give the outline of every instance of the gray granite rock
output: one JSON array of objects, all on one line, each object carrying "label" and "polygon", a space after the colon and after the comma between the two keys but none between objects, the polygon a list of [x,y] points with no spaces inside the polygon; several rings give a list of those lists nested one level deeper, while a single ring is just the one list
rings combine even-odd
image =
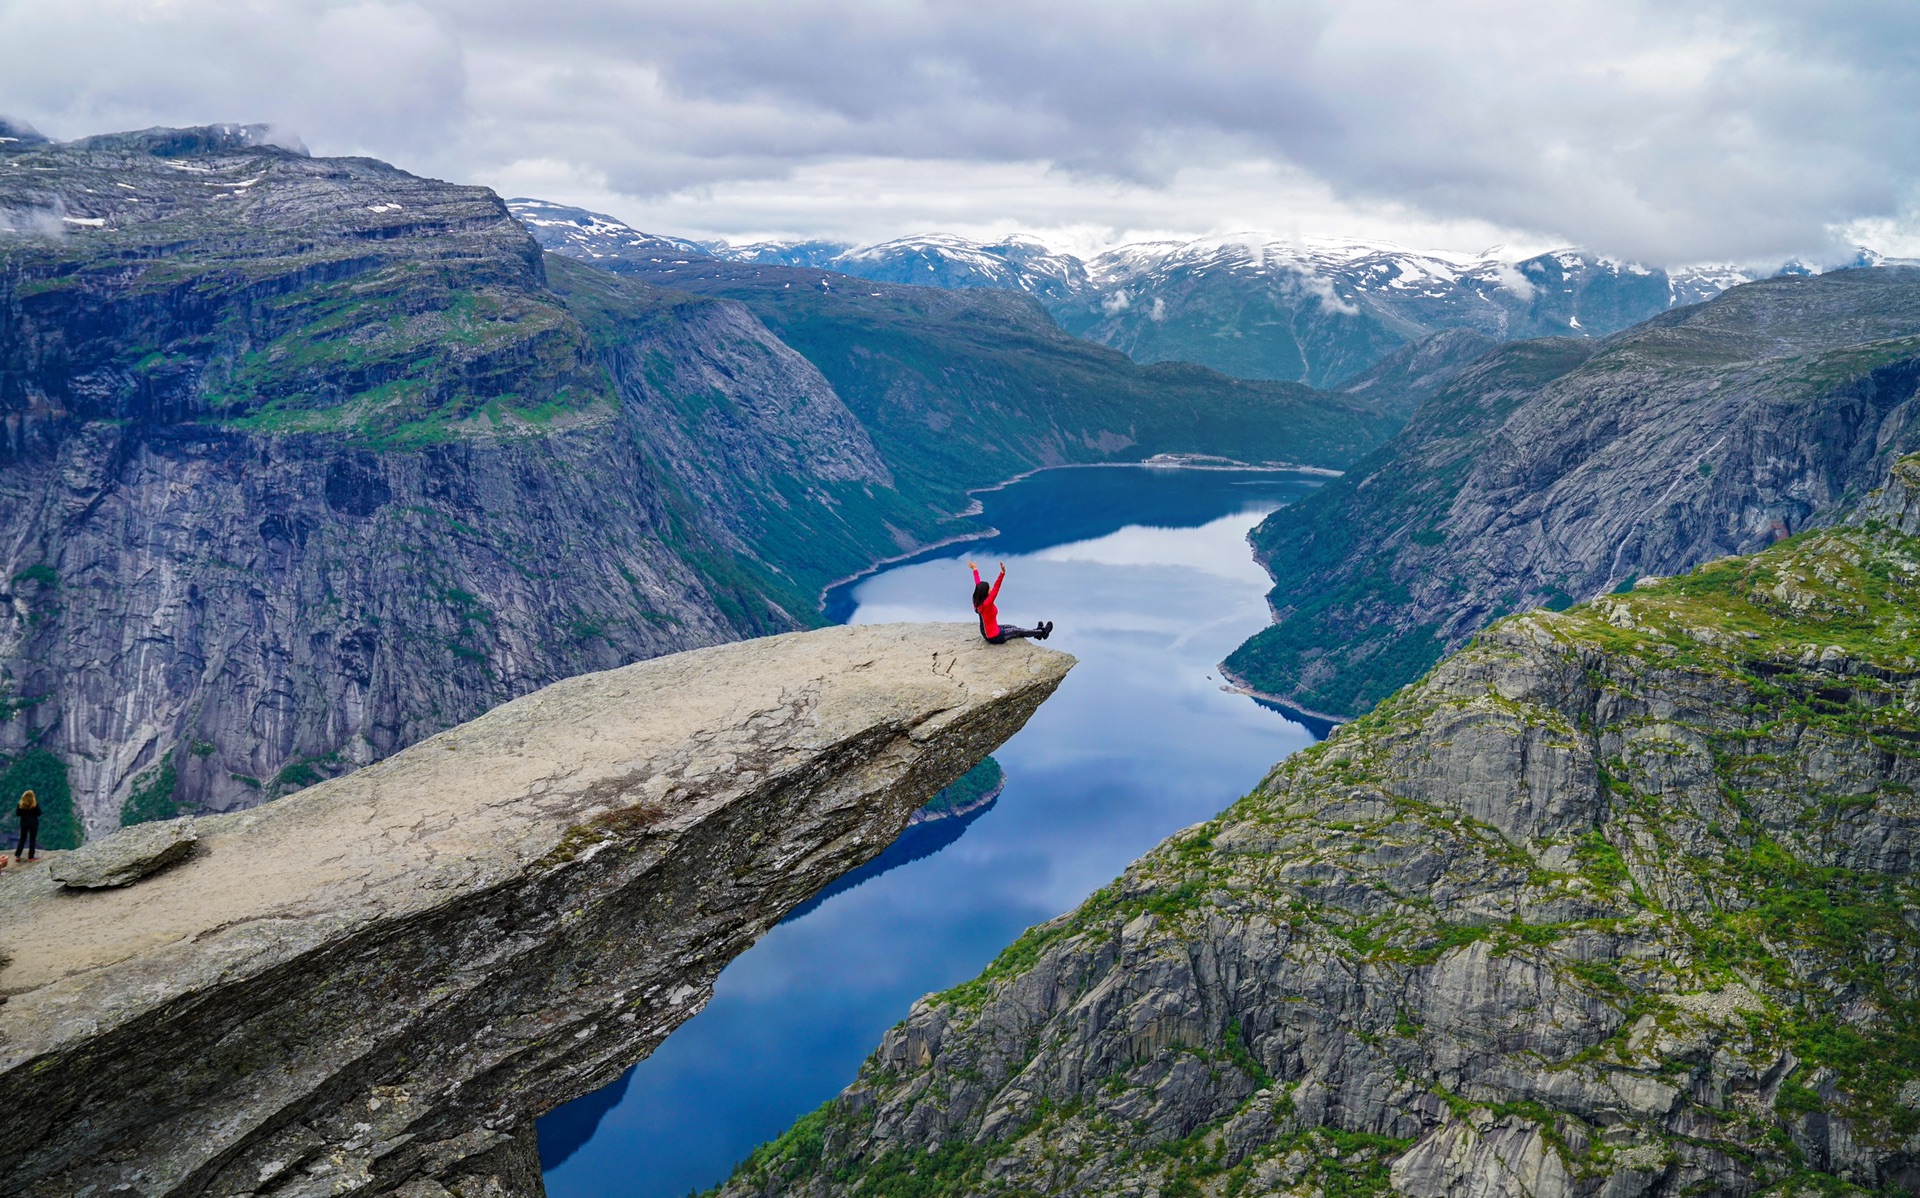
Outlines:
[{"label": "gray granite rock", "polygon": [[970,625],[885,625],[824,629],[677,654],[554,684],[360,771],[256,808],[196,821],[205,851],[135,887],[73,892],[36,870],[0,880],[0,1106],[22,1116],[0,1122],[0,1190],[42,1198],[132,1192],[151,1198],[336,1195],[536,1195],[535,1118],[614,1079],[707,1002],[718,970],[794,907],[892,842],[921,803],[1013,734],[1059,683],[1074,659],[1035,645],[986,646]]},{"label": "gray granite rock", "polygon": [[52,879],[72,889],[94,889],[127,886],[188,858],[199,840],[193,818],[184,817],[171,820],[151,822],[126,828],[60,856],[50,867]]}]

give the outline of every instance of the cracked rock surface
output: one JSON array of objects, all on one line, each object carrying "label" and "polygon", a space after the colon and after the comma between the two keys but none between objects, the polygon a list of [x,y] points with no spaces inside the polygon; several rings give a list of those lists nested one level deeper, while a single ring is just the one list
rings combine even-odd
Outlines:
[{"label": "cracked rock surface", "polygon": [[888,845],[920,804],[1016,731],[1062,679],[1074,659],[1033,645],[985,646],[969,625],[886,625],[825,629],[688,652],[556,683],[357,772],[253,809],[194,820],[202,849],[182,864],[127,888],[73,893],[40,873],[0,878],[0,1102],[17,1115],[0,1126],[0,1189],[37,1196],[407,1194],[538,1194],[534,1118],[613,1079],[705,1003],[718,970],[793,907]]}]

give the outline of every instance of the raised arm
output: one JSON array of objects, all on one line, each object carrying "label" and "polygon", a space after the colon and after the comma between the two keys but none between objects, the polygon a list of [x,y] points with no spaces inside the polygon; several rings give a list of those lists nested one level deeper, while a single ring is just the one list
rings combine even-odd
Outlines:
[{"label": "raised arm", "polygon": [[[1000,565],[999,573],[989,592],[988,601],[997,601],[998,592],[1005,577],[1006,569],[1004,561]],[[976,572],[976,581],[978,581],[978,576]]]}]

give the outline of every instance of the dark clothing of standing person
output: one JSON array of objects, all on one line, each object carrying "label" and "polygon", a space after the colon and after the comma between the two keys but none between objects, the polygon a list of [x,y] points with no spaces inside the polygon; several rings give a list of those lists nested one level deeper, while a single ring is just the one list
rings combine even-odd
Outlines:
[{"label": "dark clothing of standing person", "polygon": [[35,793],[29,790],[22,795],[17,808],[17,815],[19,823],[19,833],[14,854],[15,860],[20,860],[22,852],[26,851],[28,860],[37,859],[37,836],[41,812]]},{"label": "dark clothing of standing person", "polygon": [[1002,644],[1011,639],[1028,638],[1045,640],[1050,635],[1053,625],[1043,621],[1039,628],[1027,629],[1001,624],[998,619],[996,600],[1005,576],[1005,567],[1003,562],[999,574],[990,586],[981,579],[977,566],[970,562],[974,580],[973,602],[983,638],[991,644]]}]

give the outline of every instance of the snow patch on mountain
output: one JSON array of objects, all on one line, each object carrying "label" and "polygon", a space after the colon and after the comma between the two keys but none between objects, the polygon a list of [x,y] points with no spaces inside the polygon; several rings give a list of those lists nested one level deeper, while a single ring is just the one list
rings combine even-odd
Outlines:
[{"label": "snow patch on mountain", "polygon": [[[529,199],[508,203],[548,249],[591,260],[635,251],[830,271],[816,285],[838,286],[836,275],[894,284],[1018,291],[1036,299],[1067,331],[1121,350],[1141,361],[1196,361],[1241,377],[1291,379],[1319,386],[1339,386],[1401,346],[1443,329],[1469,329],[1498,340],[1557,335],[1603,337],[1678,306],[1698,303],[1765,274],[1722,263],[1663,269],[1568,247],[1521,259],[1499,246],[1477,253],[1420,250],[1383,241],[1277,237],[1257,232],[1129,243],[1084,260],[1020,235],[989,242],[936,232],[854,247],[833,241],[697,242],[642,233],[609,216]],[[1889,262],[1864,250],[1855,266]],[[1817,273],[1817,268],[1789,263],[1782,272]]]}]

